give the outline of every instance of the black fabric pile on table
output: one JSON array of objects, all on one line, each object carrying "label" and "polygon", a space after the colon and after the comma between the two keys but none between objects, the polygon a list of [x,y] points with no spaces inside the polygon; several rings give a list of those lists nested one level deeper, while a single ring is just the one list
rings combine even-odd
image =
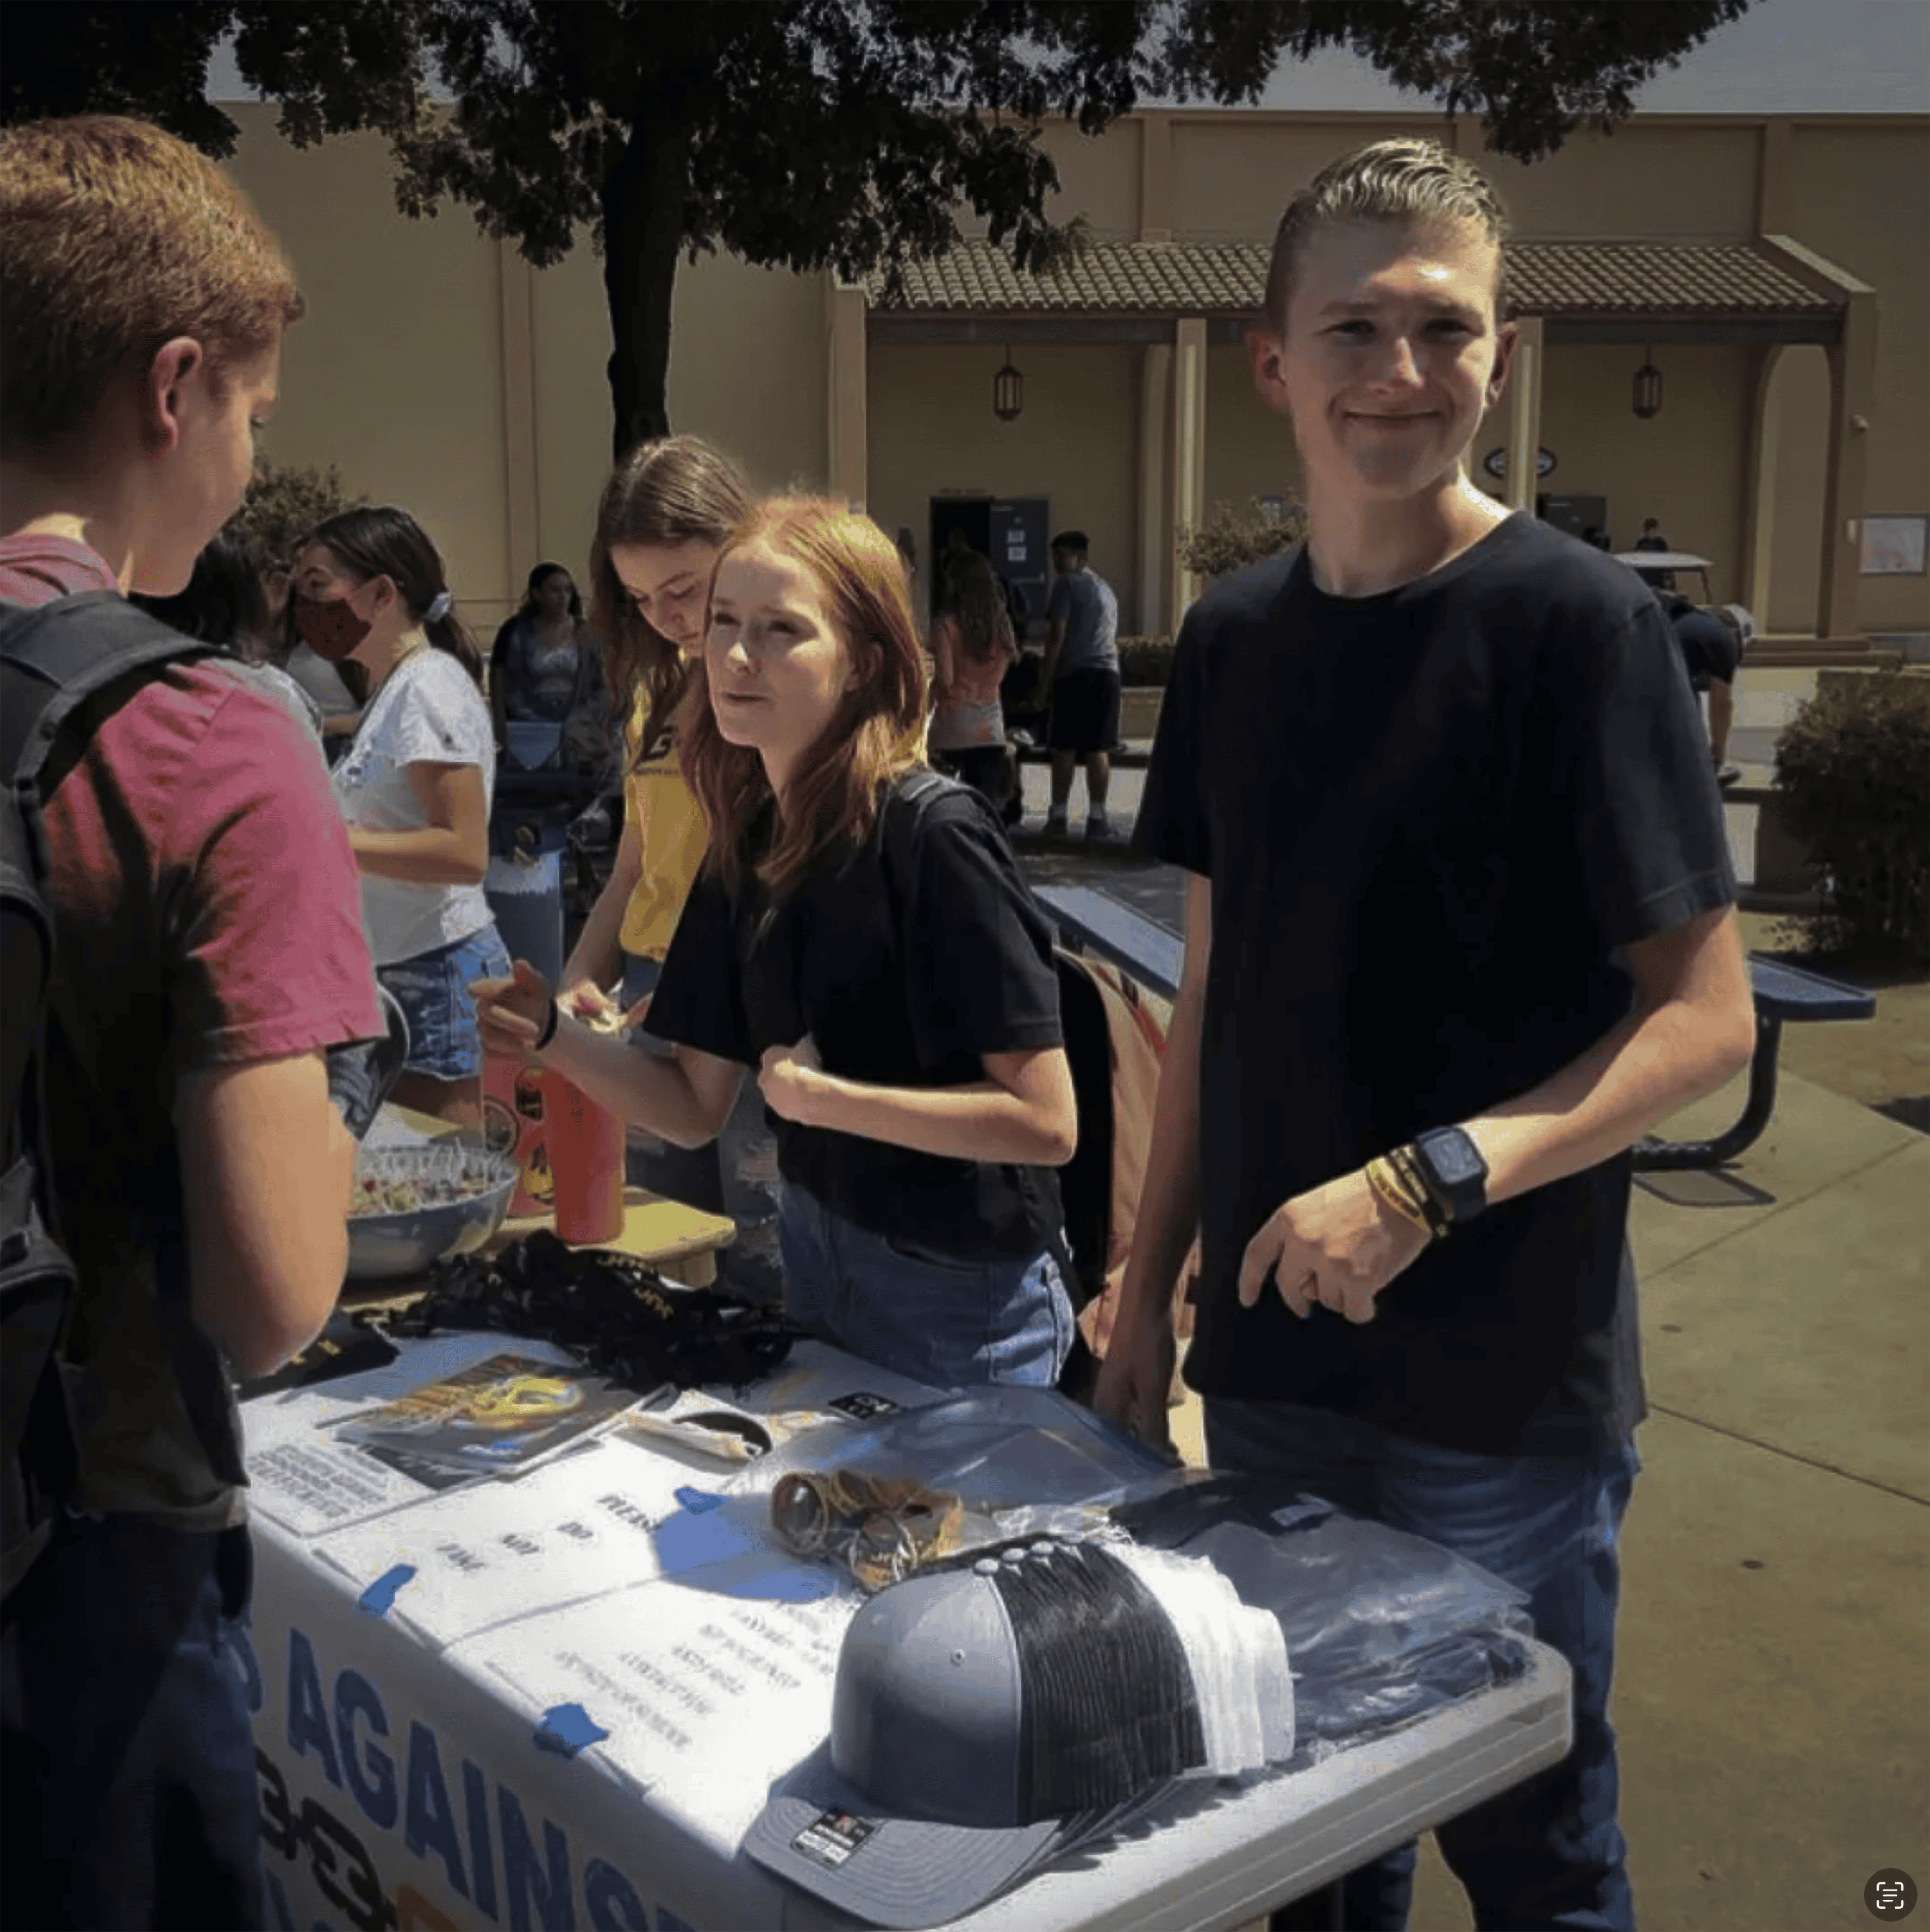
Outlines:
[{"label": "black fabric pile on table", "polygon": [[548,1230],[539,1230],[491,1256],[439,1262],[422,1298],[386,1320],[389,1334],[411,1339],[441,1331],[490,1331],[552,1343],[572,1352],[585,1367],[647,1394],[669,1382],[680,1390],[718,1384],[741,1390],[775,1372],[807,1330],[776,1311],[728,1294],[674,1284],[641,1261],[606,1250],[571,1249]]}]

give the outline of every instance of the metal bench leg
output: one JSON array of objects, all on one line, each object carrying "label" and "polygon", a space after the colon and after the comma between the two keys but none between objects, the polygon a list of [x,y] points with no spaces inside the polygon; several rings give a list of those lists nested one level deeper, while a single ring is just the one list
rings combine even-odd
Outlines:
[{"label": "metal bench leg", "polygon": [[1646,1136],[1634,1147],[1632,1162],[1636,1172],[1674,1172],[1710,1168],[1734,1161],[1758,1138],[1772,1118],[1776,1096],[1778,1057],[1783,1022],[1780,1018],[1757,1011],[1757,1042],[1750,1068],[1747,1096],[1742,1114],[1735,1124],[1721,1134],[1704,1141],[1671,1142]]}]

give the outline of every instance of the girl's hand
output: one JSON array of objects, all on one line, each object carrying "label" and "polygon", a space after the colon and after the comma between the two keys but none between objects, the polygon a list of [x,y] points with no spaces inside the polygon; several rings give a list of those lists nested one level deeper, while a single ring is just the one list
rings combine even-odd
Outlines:
[{"label": "girl's hand", "polygon": [[590,977],[586,976],[557,991],[556,996],[562,1010],[575,1017],[588,1021],[609,1016],[617,1010],[613,1000]]},{"label": "girl's hand", "polygon": [[815,1103],[824,1091],[823,1066],[814,1041],[808,1034],[791,1047],[770,1047],[762,1056],[758,1076],[760,1089],[767,1105],[781,1118],[801,1124],[813,1124]]},{"label": "girl's hand", "polygon": [[478,1030],[486,1052],[524,1060],[535,1057],[536,1043],[549,1028],[552,997],[546,981],[528,962],[518,960],[511,979],[478,980],[469,989],[476,1000]]}]

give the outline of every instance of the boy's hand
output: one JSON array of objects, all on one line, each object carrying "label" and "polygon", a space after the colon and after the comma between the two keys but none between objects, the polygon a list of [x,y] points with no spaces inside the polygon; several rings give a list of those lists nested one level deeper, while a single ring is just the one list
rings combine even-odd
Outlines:
[{"label": "boy's hand", "polygon": [[1112,1323],[1093,1399],[1097,1414],[1130,1432],[1157,1454],[1173,1454],[1168,1416],[1176,1352],[1173,1322],[1166,1311],[1154,1310],[1150,1316],[1121,1310]]},{"label": "boy's hand", "polygon": [[1325,1306],[1359,1324],[1373,1320],[1377,1294],[1430,1244],[1430,1236],[1385,1205],[1360,1172],[1329,1182],[1289,1202],[1267,1220],[1246,1248],[1239,1275],[1238,1296],[1243,1307],[1256,1305],[1271,1275],[1287,1308],[1303,1319],[1316,1306]]}]

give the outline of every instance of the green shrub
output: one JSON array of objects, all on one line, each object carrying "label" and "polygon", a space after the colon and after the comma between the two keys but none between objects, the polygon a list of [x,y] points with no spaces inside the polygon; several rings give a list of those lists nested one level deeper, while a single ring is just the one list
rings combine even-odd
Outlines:
[{"label": "green shrub", "polygon": [[258,572],[290,568],[305,537],[322,521],[344,511],[366,505],[367,497],[347,494],[334,464],[326,469],[278,464],[264,460],[258,463],[242,506],[227,528],[243,542]]},{"label": "green shrub", "polygon": [[1256,497],[1237,513],[1230,503],[1218,502],[1202,526],[1181,528],[1178,554],[1186,570],[1209,578],[1221,577],[1262,560],[1304,538],[1307,525],[1306,510],[1296,498],[1288,498],[1283,514],[1277,519],[1269,514]]},{"label": "green shrub", "polygon": [[1777,742],[1775,783],[1784,802],[1789,830],[1808,848],[1817,872],[1822,910],[1808,922],[1811,943],[1823,950],[1930,964],[1930,676],[1906,671],[1827,675]]},{"label": "green shrub", "polygon": [[1163,688],[1169,681],[1175,650],[1174,640],[1165,635],[1121,637],[1115,640],[1123,686]]}]

